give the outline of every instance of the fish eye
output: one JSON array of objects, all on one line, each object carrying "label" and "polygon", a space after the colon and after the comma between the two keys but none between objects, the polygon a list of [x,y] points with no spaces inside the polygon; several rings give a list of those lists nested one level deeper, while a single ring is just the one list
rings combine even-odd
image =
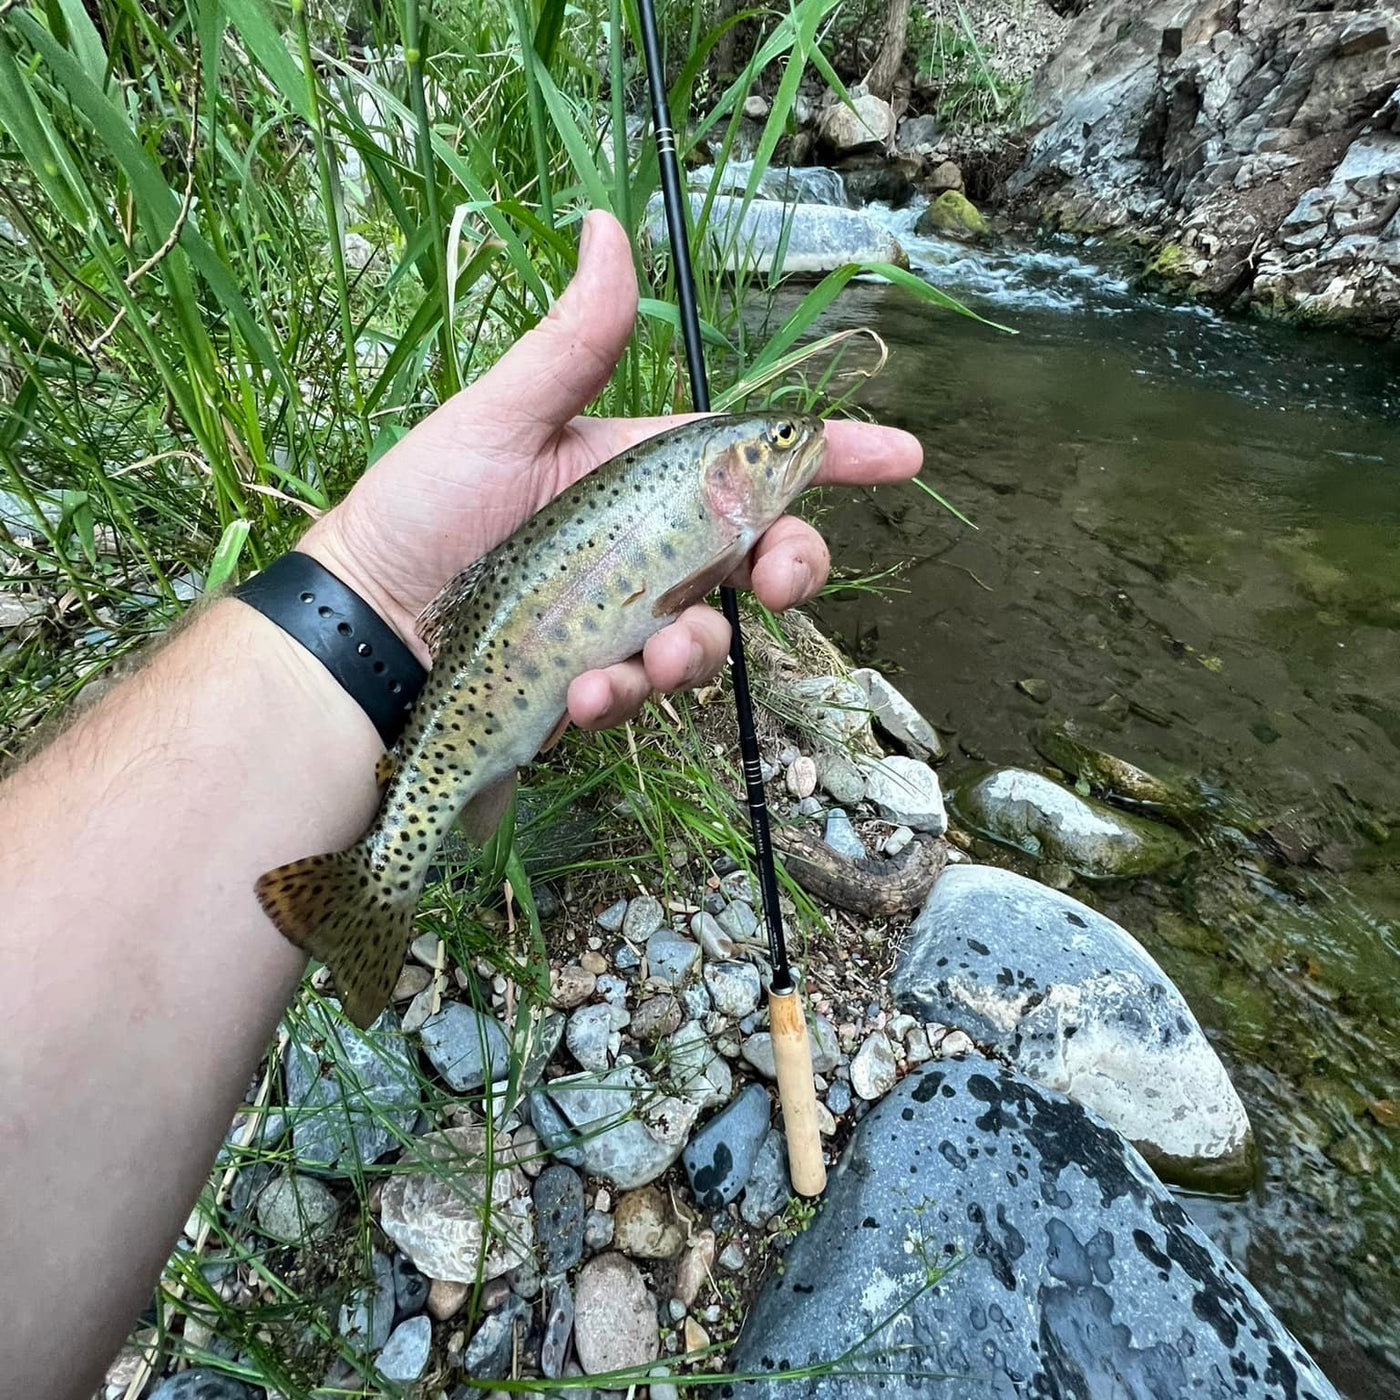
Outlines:
[{"label": "fish eye", "polygon": [[792,446],[797,436],[797,429],[792,422],[784,420],[770,428],[769,437],[772,444],[782,450]]}]

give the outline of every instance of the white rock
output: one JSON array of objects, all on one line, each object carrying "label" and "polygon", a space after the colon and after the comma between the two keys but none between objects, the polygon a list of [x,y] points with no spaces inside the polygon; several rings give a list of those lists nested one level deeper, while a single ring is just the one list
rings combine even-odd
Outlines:
[{"label": "white rock", "polygon": [[894,1051],[887,1037],[879,1031],[868,1036],[854,1057],[850,1067],[852,1088],[861,1098],[872,1101],[883,1097],[896,1084],[897,1068]]},{"label": "white rock", "polygon": [[565,1041],[570,1053],[581,1068],[591,1071],[607,1070],[610,1062],[608,1040],[613,1029],[612,1018],[614,1008],[605,1003],[580,1007],[570,1017],[565,1035]]},{"label": "white rock", "polygon": [[942,758],[947,751],[939,735],[910,701],[877,670],[870,668],[861,668],[852,672],[851,679],[859,685],[867,695],[871,710],[882,729],[897,741],[915,759]]},{"label": "white rock", "polygon": [[817,780],[816,766],[813,759],[804,755],[795,760],[785,773],[785,784],[790,795],[798,799],[808,799],[815,791]]},{"label": "white rock", "polygon": [[886,147],[895,135],[896,119],[891,106],[880,98],[857,88],[850,91],[851,107],[833,97],[821,111],[818,118],[818,129],[823,139],[841,155],[868,147]]},{"label": "white rock", "polygon": [[708,962],[704,969],[704,981],[717,1012],[736,1020],[751,1014],[758,1005],[762,991],[758,970],[752,964],[737,962]]},{"label": "white rock", "polygon": [[866,799],[874,804],[885,819],[936,836],[947,830],[947,818],[938,777],[931,767],[918,760],[896,755],[863,765],[866,782]]},{"label": "white rock", "polygon": [[577,1279],[574,1339],[579,1363],[587,1375],[644,1366],[658,1358],[659,1330],[655,1300],[636,1265],[621,1253],[609,1252],[586,1262]]}]

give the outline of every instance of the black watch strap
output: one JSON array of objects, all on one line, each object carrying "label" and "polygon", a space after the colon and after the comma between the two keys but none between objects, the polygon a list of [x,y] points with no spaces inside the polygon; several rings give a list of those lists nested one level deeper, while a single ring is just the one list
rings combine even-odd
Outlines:
[{"label": "black watch strap", "polygon": [[234,589],[232,594],[266,616],[315,655],[374,723],[387,749],[395,745],[427,674],[401,639],[361,597],[309,555],[292,550]]}]

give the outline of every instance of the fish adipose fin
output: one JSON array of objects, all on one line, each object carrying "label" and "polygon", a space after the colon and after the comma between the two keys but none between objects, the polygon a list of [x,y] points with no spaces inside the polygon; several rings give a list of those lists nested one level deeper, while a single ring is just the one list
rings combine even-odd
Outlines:
[{"label": "fish adipose fin", "polygon": [[405,957],[419,891],[391,896],[373,870],[362,845],[344,851],[308,857],[268,871],[256,882],[256,893],[265,912],[288,940],[329,967],[345,1013],[360,1028],[368,1028],[388,1003]]}]

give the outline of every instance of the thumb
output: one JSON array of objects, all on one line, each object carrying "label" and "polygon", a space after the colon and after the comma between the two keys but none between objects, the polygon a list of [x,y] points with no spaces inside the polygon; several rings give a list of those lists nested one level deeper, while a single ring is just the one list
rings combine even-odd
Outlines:
[{"label": "thumb", "polygon": [[611,213],[595,210],[586,215],[580,239],[577,272],[545,318],[527,333],[468,392],[475,401],[473,408],[510,423],[515,444],[523,450],[534,451],[578,413],[602,390],[624,350],[635,320],[638,294],[630,244],[623,228]]}]

